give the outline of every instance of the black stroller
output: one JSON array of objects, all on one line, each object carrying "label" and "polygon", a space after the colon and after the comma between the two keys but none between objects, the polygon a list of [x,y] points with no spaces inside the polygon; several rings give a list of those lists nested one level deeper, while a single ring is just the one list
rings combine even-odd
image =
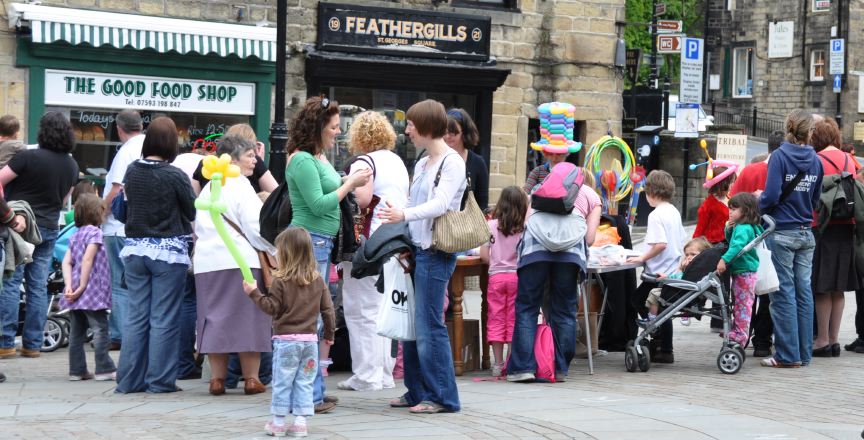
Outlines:
[{"label": "black stroller", "polygon": [[[691,316],[698,319],[703,316],[722,320],[724,337],[717,361],[717,365],[721,372],[727,374],[735,374],[742,368],[745,358],[744,348],[728,338],[730,327],[730,308],[728,292],[729,280],[728,270],[724,275],[718,275],[715,270],[718,262],[727,249],[726,245],[718,245],[701,253],[692,260],[685,271],[681,280],[667,279],[659,279],[655,274],[643,273],[641,278],[645,281],[656,283],[662,287],[660,305],[664,308],[655,319],[645,324],[643,329],[634,340],[628,342],[625,349],[625,367],[629,372],[650,370],[650,361],[649,338],[663,323],[676,317]],[[775,228],[774,219],[767,215],[763,215],[762,219],[766,227],[763,233],[745,246],[732,260],[730,264],[747,252],[760,244]],[[712,308],[704,308],[706,300],[711,300]]]}]

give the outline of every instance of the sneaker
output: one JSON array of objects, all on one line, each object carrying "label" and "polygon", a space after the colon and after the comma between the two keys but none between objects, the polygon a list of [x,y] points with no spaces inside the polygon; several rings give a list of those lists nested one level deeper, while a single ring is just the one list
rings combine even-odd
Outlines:
[{"label": "sneaker", "polygon": [[0,359],[9,359],[17,357],[17,352],[15,348],[14,347],[12,348],[0,348]]},{"label": "sneaker", "polygon": [[674,363],[674,354],[671,352],[658,352],[657,354],[651,357],[651,362],[655,363],[671,364]]},{"label": "sneaker", "polygon": [[82,375],[70,375],[69,377],[69,381],[80,381],[89,380],[94,378],[94,375],[90,373],[86,373]]},{"label": "sneaker", "polygon": [[689,317],[681,317],[680,321],[683,326],[689,326],[691,322]]},{"label": "sneaker", "polygon": [[567,373],[561,372],[556,372],[555,375],[555,379],[556,383],[565,382],[566,382],[567,377]]},{"label": "sneaker", "polygon": [[94,377],[95,381],[116,381],[116,372],[110,372],[112,373],[96,374]]},{"label": "sneaker", "polygon": [[494,377],[498,377],[502,376],[503,371],[504,367],[504,363],[496,363],[492,365],[491,375]]},{"label": "sneaker", "polygon": [[328,402],[325,401],[320,404],[314,406],[314,411],[316,414],[320,414],[327,413],[331,411],[336,407],[336,403]]},{"label": "sneaker", "polygon": [[508,382],[530,382],[535,380],[535,376],[534,373],[528,372],[523,372],[525,373],[508,374],[506,378]]},{"label": "sneaker", "polygon": [[265,425],[265,430],[267,435],[275,437],[285,437],[289,428],[287,425],[276,425],[271,421]]},{"label": "sneaker", "polygon": [[297,424],[293,424],[287,429],[292,437],[304,437],[308,436],[308,432],[307,425],[303,424],[304,425]]},{"label": "sneaker", "polygon": [[337,389],[341,390],[352,391],[357,391],[347,382],[349,381],[341,381],[337,383]]},{"label": "sneaker", "polygon": [[[864,347],[864,341],[860,338],[856,338],[852,343],[848,344],[847,343],[844,347],[846,351],[853,351],[857,352],[858,347]],[[0,358],[2,358],[4,354],[2,354],[5,349],[0,349]]]}]

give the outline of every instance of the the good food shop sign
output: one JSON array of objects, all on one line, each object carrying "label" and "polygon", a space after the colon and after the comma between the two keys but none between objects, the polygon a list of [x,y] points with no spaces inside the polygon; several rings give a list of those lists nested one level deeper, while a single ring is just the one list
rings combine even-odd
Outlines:
[{"label": "the good food shop sign", "polygon": [[489,59],[491,19],[487,17],[448,13],[419,11],[402,9],[358,6],[321,2],[318,11],[318,37],[317,46],[319,50],[391,54],[411,56],[485,61]]},{"label": "the good food shop sign", "polygon": [[175,112],[251,115],[255,114],[255,83],[242,83],[207,81],[70,71],[46,70],[45,87],[45,105],[100,108],[152,110]]}]

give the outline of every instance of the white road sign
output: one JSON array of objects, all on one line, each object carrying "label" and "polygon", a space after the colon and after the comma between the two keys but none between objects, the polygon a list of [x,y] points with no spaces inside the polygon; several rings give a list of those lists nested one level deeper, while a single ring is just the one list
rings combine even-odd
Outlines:
[{"label": "white road sign", "polygon": [[684,38],[683,43],[681,59],[681,72],[680,81],[679,102],[683,103],[698,104],[702,103],[703,81],[703,72],[704,40],[697,38]]},{"label": "white road sign", "polygon": [[841,75],[845,73],[845,62],[844,58],[845,52],[845,43],[844,39],[832,39],[830,41],[829,74],[834,75]]}]

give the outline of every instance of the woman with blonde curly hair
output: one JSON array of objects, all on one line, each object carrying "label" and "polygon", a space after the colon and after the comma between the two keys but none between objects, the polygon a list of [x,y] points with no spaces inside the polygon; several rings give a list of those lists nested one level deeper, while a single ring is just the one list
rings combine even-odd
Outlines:
[{"label": "woman with blonde curly hair", "polygon": [[[372,178],[367,184],[354,190],[358,203],[364,209],[373,205],[369,234],[373,233],[383,221],[378,216],[379,209],[387,205],[401,208],[406,206],[409,188],[409,176],[401,158],[391,151],[394,147],[396,136],[392,127],[386,118],[377,112],[366,111],[356,117],[349,131],[350,143],[349,151],[357,157],[350,167],[351,174],[363,169],[371,170]],[[390,340],[376,334],[376,320],[382,296],[375,287],[377,276],[357,279],[350,276],[352,264],[346,261],[342,266],[344,276],[343,293],[343,306],[346,323],[351,336],[350,342],[353,376],[337,385],[339,389],[366,391],[395,387],[392,372],[395,362],[389,355]]]}]

